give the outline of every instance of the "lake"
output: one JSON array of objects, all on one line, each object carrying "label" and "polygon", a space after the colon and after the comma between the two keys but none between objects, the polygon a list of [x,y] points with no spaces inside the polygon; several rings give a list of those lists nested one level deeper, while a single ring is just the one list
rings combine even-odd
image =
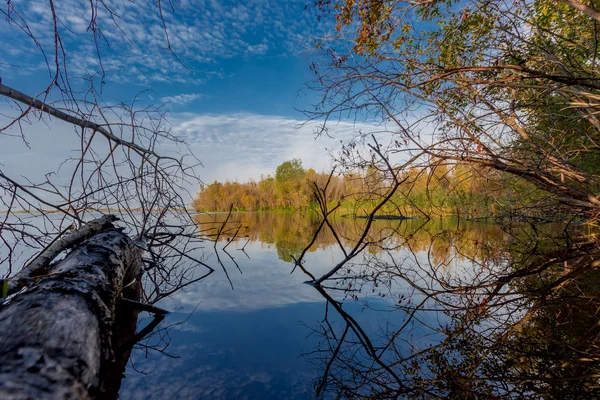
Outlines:
[{"label": "lake", "polygon": [[[233,213],[223,229],[227,214],[199,214],[195,218],[204,235],[218,243],[207,241],[204,249],[194,251],[216,270],[211,275],[163,300],[158,305],[172,311],[159,327],[133,350],[119,396],[125,399],[174,398],[209,399],[297,399],[324,398],[368,396],[383,398],[412,397],[433,398],[467,385],[472,392],[486,396],[493,393],[541,395],[533,383],[526,387],[514,383],[524,374],[533,379],[536,363],[550,358],[546,355],[531,356],[529,370],[521,355],[507,356],[508,348],[496,344],[511,342],[509,347],[532,346],[528,338],[540,336],[532,331],[555,326],[530,310],[540,310],[533,288],[533,274],[510,275],[538,259],[564,245],[562,225],[506,224],[460,221],[456,218],[375,221],[365,239],[365,248],[319,288],[305,282],[311,278],[294,264],[311,241],[320,221],[312,213]],[[337,235],[326,229],[320,233],[304,257],[302,267],[318,279],[344,258],[344,250],[350,252],[367,221],[341,217],[331,220]],[[595,332],[594,322],[569,311],[569,316],[552,309],[562,316],[562,326],[576,318]],[[151,317],[142,313],[139,329],[150,322]],[[540,352],[554,344],[536,340]],[[537,271],[535,277],[549,279],[545,271]],[[553,299],[548,294],[545,300],[546,313]],[[515,335],[515,327],[530,335]],[[471,368],[470,380],[461,374]],[[555,375],[570,376],[568,370]],[[586,373],[598,367],[592,363]]]}]

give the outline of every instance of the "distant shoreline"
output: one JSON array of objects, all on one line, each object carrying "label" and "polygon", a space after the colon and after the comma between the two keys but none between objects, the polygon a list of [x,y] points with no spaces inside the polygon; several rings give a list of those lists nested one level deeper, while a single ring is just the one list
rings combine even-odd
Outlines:
[{"label": "distant shoreline", "polygon": [[[144,210],[141,208],[136,208],[134,209],[111,209],[89,210],[77,210],[78,213],[86,212],[91,213],[100,213],[105,214],[127,212],[138,213]],[[58,214],[62,214],[63,212],[55,210],[40,210],[38,211],[19,210],[15,211],[10,211],[11,214],[28,215],[26,214],[33,215]],[[195,209],[174,209],[173,211],[179,212],[198,213]],[[7,210],[0,210],[0,215],[5,215],[10,212]],[[153,213],[156,213],[164,211],[163,209],[155,209],[150,211]]]}]

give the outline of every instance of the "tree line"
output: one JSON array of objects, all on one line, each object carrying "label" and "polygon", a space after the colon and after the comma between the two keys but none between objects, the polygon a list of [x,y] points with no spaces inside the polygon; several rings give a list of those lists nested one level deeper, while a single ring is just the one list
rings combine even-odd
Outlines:
[{"label": "tree line", "polygon": [[[280,209],[296,209],[308,206],[311,202],[313,183],[322,184],[330,177],[326,174],[318,173],[312,169],[304,170],[301,160],[293,159],[282,163],[277,168],[274,176],[269,175],[261,178],[258,182],[251,180],[245,183],[240,183],[236,181],[214,182],[200,187],[200,191],[192,204],[197,211],[228,211],[232,206],[234,211],[250,211]],[[343,191],[343,178],[334,176],[331,181],[332,199],[341,200]]]},{"label": "tree line", "polygon": [[[425,168],[415,166],[406,170],[402,177],[404,182],[400,188],[381,209],[382,213],[413,215],[421,213],[439,215],[453,214],[471,217],[510,215],[544,215],[556,211],[555,203],[547,203],[546,209],[538,202],[545,195],[533,185],[524,180],[492,169],[461,163],[432,162],[431,167]],[[215,182],[202,186],[192,205],[196,211],[229,211],[293,210],[317,207],[313,191],[327,185],[327,201],[334,206],[339,204],[344,212],[361,215],[371,210],[383,196],[389,183],[386,171],[369,164],[361,172],[333,174],[318,172],[311,168],[304,169],[300,159],[286,161],[277,167],[274,176],[268,175],[257,181],[252,180],[242,183],[235,181]]]}]

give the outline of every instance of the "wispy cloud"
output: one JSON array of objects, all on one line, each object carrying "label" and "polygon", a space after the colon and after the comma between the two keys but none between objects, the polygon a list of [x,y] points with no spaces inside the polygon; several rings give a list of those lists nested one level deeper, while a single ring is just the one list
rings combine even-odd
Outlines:
[{"label": "wispy cloud", "polygon": [[164,103],[168,103],[181,105],[189,103],[202,97],[203,97],[203,95],[199,93],[196,93],[192,94],[182,94],[171,96],[166,96],[161,98],[160,101]]},{"label": "wispy cloud", "polygon": [[[204,165],[196,170],[203,182],[218,180],[239,180],[260,179],[261,175],[273,174],[277,166],[289,159],[300,158],[305,168],[312,168],[318,171],[329,171],[333,163],[330,154],[337,153],[342,141],[351,140],[359,131],[366,133],[378,131],[382,128],[368,123],[356,124],[345,122],[330,125],[328,132],[331,137],[324,135],[317,139],[315,132],[320,124],[282,116],[245,113],[217,114],[171,113],[172,134],[185,141],[190,147],[182,150],[187,154],[194,154]],[[67,124],[56,120],[40,121],[33,119],[31,125],[23,125],[23,133],[32,146],[28,148],[18,135],[5,137],[3,141],[2,168],[8,171],[18,171],[19,175],[26,176],[34,181],[43,181],[45,172],[58,171],[53,178],[56,185],[67,184],[70,177],[68,165],[61,165],[63,160],[70,157],[72,151],[78,144],[76,132]],[[158,143],[156,150],[164,155],[180,157],[182,149],[172,144]],[[195,183],[191,183],[187,189],[193,194],[199,190]],[[46,152],[48,148],[55,149],[50,153]],[[184,101],[182,96],[174,101]],[[0,113],[8,111],[1,107]],[[1,118],[0,122],[7,122]]]},{"label": "wispy cloud", "polygon": [[[77,0],[63,0],[54,3],[60,22],[59,27],[67,52],[69,69],[77,75],[98,73],[103,69],[111,81],[147,83],[158,82],[201,83],[207,71],[212,70],[218,61],[238,57],[258,57],[279,55],[294,49],[301,49],[316,32],[323,29],[324,24],[317,24],[313,7],[304,8],[305,1],[273,1],[249,0],[240,4],[209,0],[188,0],[179,2],[175,8],[163,6],[162,15],[168,34],[169,44],[177,58],[167,48],[167,40],[156,1],[150,0],[127,1],[117,0],[105,0],[94,11],[97,25],[102,31],[97,49],[90,23],[91,14],[90,3]],[[29,28],[49,58],[53,57],[54,41],[48,33],[53,31],[53,21],[47,0],[15,0],[11,4],[28,23]],[[9,64],[16,60],[22,68],[9,70],[0,66],[0,72],[14,74],[35,73],[45,63],[36,44],[14,24],[0,21],[0,32],[5,42],[11,42],[14,48],[24,49],[17,60],[8,59]],[[98,50],[103,63],[98,62]]]},{"label": "wispy cloud", "polygon": [[340,148],[340,140],[345,141],[354,137],[359,130],[363,132],[372,132],[377,130],[376,126],[369,124],[356,124],[348,122],[341,122],[328,126],[330,137],[326,136],[316,137],[315,132],[320,126],[318,122],[308,122],[298,119],[279,116],[246,113],[226,114],[204,114],[182,113],[173,115],[173,133],[186,141],[195,155],[202,160],[204,167],[200,172],[202,178],[205,182],[228,179],[244,181],[250,179],[257,179],[262,175],[272,174],[276,167],[284,161],[294,158],[301,158],[305,168],[313,168],[318,171],[328,171],[332,164],[330,153]]}]

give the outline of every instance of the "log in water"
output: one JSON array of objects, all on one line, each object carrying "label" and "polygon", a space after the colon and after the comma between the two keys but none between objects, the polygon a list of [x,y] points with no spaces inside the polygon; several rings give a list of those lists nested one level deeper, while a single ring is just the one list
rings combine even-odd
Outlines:
[{"label": "log in water", "polygon": [[[124,317],[122,310],[127,308],[118,306],[123,287],[139,279],[142,263],[141,252],[127,235],[114,228],[94,236],[76,248],[63,260],[48,268],[48,274],[7,301],[0,309],[0,352],[2,359],[0,366],[0,399],[51,399],[104,397],[103,393],[114,391],[102,387],[107,382],[112,381],[111,370],[121,367],[123,354],[115,354],[113,331],[119,331],[123,339],[123,328],[116,326],[115,321]],[[125,318],[133,321],[133,331],[138,314],[129,310]],[[132,294],[139,290],[139,284],[126,288]],[[130,325],[125,336],[133,335]],[[129,349],[119,350],[128,354]]]},{"label": "log in water", "polygon": [[[410,217],[395,215],[376,215],[371,219],[376,220],[410,220],[415,219],[414,217]],[[367,215],[363,216],[353,215],[353,218],[364,219],[368,219],[371,218]]]}]

